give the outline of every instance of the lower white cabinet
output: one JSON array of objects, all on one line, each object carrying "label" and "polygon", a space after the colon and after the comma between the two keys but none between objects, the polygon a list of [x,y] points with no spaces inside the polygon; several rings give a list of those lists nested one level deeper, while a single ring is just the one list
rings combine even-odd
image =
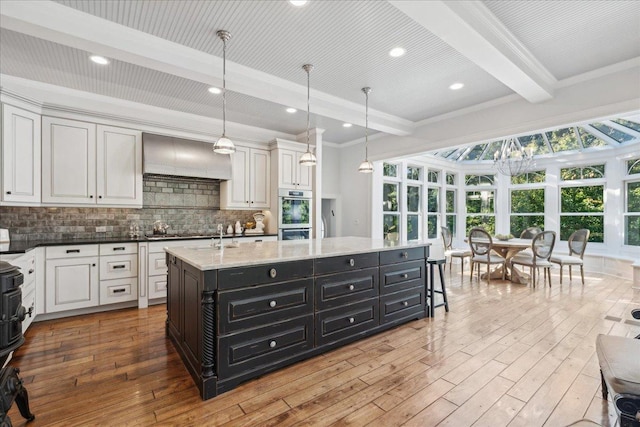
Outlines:
[{"label": "lower white cabinet", "polygon": [[137,300],[138,296],[138,243],[111,243],[111,244],[100,244],[100,291],[99,304],[104,305]]},{"label": "lower white cabinet", "polygon": [[16,254],[2,255],[1,260],[9,263],[14,266],[18,267],[23,275],[23,284],[21,285],[22,297],[22,305],[26,311],[26,316],[22,323],[22,331],[25,332],[33,321],[36,315],[36,273],[35,250],[30,250],[23,254]]},{"label": "lower white cabinet", "polygon": [[[75,247],[53,247],[47,248],[46,253],[45,291],[46,299],[45,310],[49,313],[92,307],[99,305],[99,268],[98,245],[82,245]],[[82,253],[93,254],[88,256],[81,256]]]}]

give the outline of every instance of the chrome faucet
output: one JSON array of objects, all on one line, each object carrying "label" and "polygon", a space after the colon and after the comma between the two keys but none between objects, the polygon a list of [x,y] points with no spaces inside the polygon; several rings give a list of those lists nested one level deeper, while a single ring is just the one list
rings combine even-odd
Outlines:
[{"label": "chrome faucet", "polygon": [[218,224],[217,227],[217,232],[218,232],[220,236],[220,240],[218,244],[215,244],[213,241],[212,243],[214,248],[222,250],[224,249],[223,244],[223,224]]}]

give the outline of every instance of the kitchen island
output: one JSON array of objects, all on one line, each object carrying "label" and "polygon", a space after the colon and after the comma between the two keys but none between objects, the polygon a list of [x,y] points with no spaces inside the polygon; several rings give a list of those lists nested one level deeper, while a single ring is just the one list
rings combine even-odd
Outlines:
[{"label": "kitchen island", "polygon": [[166,330],[199,389],[202,399],[208,399],[229,390],[250,379],[411,320],[423,318],[427,315],[425,261],[429,254],[429,243],[411,243],[391,245],[387,241],[353,237],[310,240],[246,243],[237,248],[214,249],[210,246],[167,248],[168,286]]}]

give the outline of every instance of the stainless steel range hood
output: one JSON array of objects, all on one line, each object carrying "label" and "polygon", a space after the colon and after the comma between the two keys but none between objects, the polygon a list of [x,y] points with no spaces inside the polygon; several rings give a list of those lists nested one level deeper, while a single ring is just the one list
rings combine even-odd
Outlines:
[{"label": "stainless steel range hood", "polygon": [[212,144],[203,142],[152,134],[143,133],[143,173],[150,174],[230,180],[232,175],[230,155],[222,155],[212,152]]}]

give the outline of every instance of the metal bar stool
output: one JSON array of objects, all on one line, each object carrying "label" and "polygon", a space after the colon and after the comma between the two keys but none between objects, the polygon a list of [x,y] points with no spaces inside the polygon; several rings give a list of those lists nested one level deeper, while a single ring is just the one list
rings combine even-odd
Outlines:
[{"label": "metal bar stool", "polygon": [[[429,267],[429,281],[427,287],[427,296],[429,300],[430,307],[429,312],[429,317],[434,317],[434,311],[436,307],[444,306],[447,313],[449,310],[443,271],[443,267],[446,262],[446,258],[427,258],[427,263]],[[441,286],[441,290],[435,290],[434,270],[437,265],[439,271]],[[441,294],[443,297],[443,302],[436,305],[435,302],[435,294]]]}]

